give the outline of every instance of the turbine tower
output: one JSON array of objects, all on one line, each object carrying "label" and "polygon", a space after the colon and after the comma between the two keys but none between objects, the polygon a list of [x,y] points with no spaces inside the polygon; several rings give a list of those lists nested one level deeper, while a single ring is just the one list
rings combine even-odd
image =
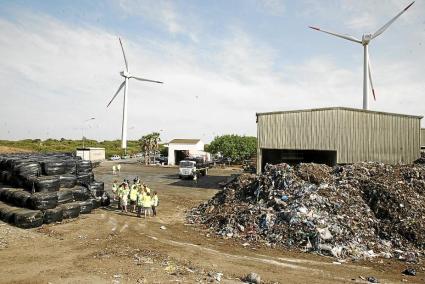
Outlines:
[{"label": "turbine tower", "polygon": [[119,40],[123,55],[125,64],[125,70],[120,72],[120,76],[124,77],[124,81],[123,81],[114,95],[108,104],[107,107],[110,105],[117,96],[124,86],[123,112],[122,125],[122,136],[121,147],[126,153],[127,145],[127,112],[128,96],[128,92],[129,80],[132,78],[137,79],[135,80],[157,83],[163,83],[163,82],[152,80],[146,79],[139,77],[133,76],[129,71],[128,63],[126,57],[121,39],[119,37]]},{"label": "turbine tower", "polygon": [[399,17],[408,9],[414,4],[414,1],[404,9],[388,22],[373,34],[363,34],[361,40],[355,37],[349,35],[345,35],[323,30],[319,28],[310,26],[310,28],[319,31],[338,37],[351,41],[362,44],[364,49],[363,68],[363,109],[368,110],[368,88],[369,82],[371,87],[374,100],[376,100],[375,91],[373,86],[371,72],[369,55],[368,50],[368,46],[371,40],[379,36]]}]

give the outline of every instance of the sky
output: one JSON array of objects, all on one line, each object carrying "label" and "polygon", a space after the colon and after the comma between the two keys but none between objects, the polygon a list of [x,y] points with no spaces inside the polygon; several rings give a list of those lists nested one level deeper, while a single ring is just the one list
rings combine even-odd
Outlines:
[{"label": "sky", "polygon": [[[365,33],[373,33],[411,2],[404,0],[303,0],[299,1],[279,0],[152,1],[124,0],[106,1],[24,0],[8,1],[0,0],[0,100],[0,139],[53,138],[80,139],[83,135],[91,139],[104,140],[121,139],[123,93],[107,108],[107,104],[123,80],[119,73],[125,68],[118,37],[122,39],[131,73],[137,76],[165,82],[158,84],[130,80],[128,98],[128,139],[136,139],[153,131],[160,132],[163,141],[179,138],[198,138],[208,142],[218,135],[227,134],[256,135],[256,113],[263,112],[338,106],[362,108],[363,50],[361,45],[309,29],[310,25],[360,38]],[[369,46],[372,74],[377,100],[369,99],[371,110],[418,115],[425,115],[425,0],[417,0],[414,5],[381,35],[372,41]]]}]

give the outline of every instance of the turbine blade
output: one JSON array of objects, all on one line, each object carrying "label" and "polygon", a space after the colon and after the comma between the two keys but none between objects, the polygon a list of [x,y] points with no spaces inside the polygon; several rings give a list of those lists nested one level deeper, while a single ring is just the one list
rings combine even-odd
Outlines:
[{"label": "turbine blade", "polygon": [[371,70],[370,58],[368,54],[368,73],[370,85],[372,92],[374,100],[376,101],[376,97],[374,88],[372,79]]},{"label": "turbine blade", "polygon": [[309,26],[309,28],[313,29],[314,30],[320,31],[334,36],[338,37],[355,42],[360,43],[362,43],[362,41],[354,37],[349,35],[345,35],[334,33],[335,32],[326,31],[316,27]]},{"label": "turbine blade", "polygon": [[150,82],[157,83],[161,83],[161,84],[164,82],[158,81],[147,79],[142,78],[138,77],[132,76],[130,77],[133,78],[137,80]]},{"label": "turbine blade", "polygon": [[371,38],[375,38],[384,32],[392,23],[412,6],[415,2],[414,0],[412,3],[411,3],[399,13],[393,18],[378,30],[373,34]]},{"label": "turbine blade", "polygon": [[122,51],[125,63],[127,73],[128,72],[129,72],[128,64],[124,50],[123,45],[120,37],[119,40]]},{"label": "turbine blade", "polygon": [[124,80],[122,84],[121,84],[116,92],[108,104],[107,107],[109,107],[109,106],[116,97],[120,91],[124,86],[125,85],[125,81]]}]

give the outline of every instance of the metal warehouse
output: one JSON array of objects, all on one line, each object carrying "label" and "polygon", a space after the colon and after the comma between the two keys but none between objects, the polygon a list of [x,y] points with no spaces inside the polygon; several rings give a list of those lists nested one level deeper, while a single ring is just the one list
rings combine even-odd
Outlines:
[{"label": "metal warehouse", "polygon": [[257,135],[258,139],[257,152],[257,172],[261,171],[266,163],[278,163],[283,162],[290,163],[309,162],[324,163],[330,165],[338,163],[351,163],[365,161],[375,161],[392,164],[401,163],[410,163],[420,157],[421,122],[422,116],[416,116],[338,107],[278,112],[257,113]]},{"label": "metal warehouse", "polygon": [[420,142],[421,148],[425,149],[425,128],[422,128],[421,131],[421,136],[420,140],[421,138],[421,144]]}]

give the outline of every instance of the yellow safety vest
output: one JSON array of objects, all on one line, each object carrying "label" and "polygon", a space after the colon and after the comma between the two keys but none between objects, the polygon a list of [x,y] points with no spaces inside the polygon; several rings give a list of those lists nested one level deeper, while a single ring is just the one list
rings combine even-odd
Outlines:
[{"label": "yellow safety vest", "polygon": [[137,198],[137,205],[139,206],[143,206],[143,197],[147,194],[143,193],[138,193]]},{"label": "yellow safety vest", "polygon": [[144,195],[142,199],[142,206],[145,207],[151,207],[151,197],[147,195]]},{"label": "yellow safety vest", "polygon": [[131,201],[135,201],[137,200],[138,192],[136,188],[137,187],[133,187],[130,192],[130,199]]}]

